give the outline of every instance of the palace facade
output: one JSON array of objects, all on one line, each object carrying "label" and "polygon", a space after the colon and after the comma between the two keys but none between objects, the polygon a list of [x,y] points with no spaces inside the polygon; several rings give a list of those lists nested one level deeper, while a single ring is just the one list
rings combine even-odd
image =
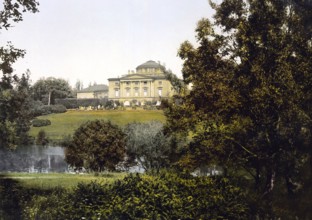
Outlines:
[{"label": "palace facade", "polygon": [[133,71],[129,71],[128,74],[123,76],[119,78],[109,78],[108,81],[109,82],[108,97],[109,100],[119,101],[129,106],[131,102],[135,102],[142,104],[148,101],[154,102],[161,101],[162,98],[167,98],[171,97],[175,93],[169,80],[166,79],[164,71],[165,67],[154,61],[150,60],[140,65],[136,68],[136,72]]}]

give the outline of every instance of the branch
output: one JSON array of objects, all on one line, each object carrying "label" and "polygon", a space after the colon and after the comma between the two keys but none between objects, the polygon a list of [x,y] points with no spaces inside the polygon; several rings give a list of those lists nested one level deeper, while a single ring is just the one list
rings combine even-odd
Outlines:
[{"label": "branch", "polygon": [[242,148],[243,150],[255,157],[258,157],[258,155],[254,153],[242,145],[238,142],[232,138],[227,136],[225,136],[225,138],[231,141]]}]

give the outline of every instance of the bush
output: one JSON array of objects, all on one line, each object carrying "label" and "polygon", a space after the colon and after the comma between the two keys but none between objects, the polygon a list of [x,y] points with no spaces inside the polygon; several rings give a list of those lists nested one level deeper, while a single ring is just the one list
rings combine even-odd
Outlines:
[{"label": "bush", "polygon": [[51,106],[45,105],[36,105],[34,110],[33,111],[34,116],[37,117],[35,116],[47,115],[53,113],[65,113],[67,111],[65,106],[61,105],[49,105]]},{"label": "bush", "polygon": [[68,98],[64,99],[55,99],[55,104],[62,105],[66,107],[66,109],[75,109],[79,108],[79,106],[77,102],[77,99],[75,98]]},{"label": "bush", "polygon": [[36,141],[36,145],[41,145],[43,146],[49,143],[49,141],[47,137],[46,132],[44,130],[40,130],[38,133]]},{"label": "bush", "polygon": [[114,109],[115,107],[114,101],[112,100],[110,100],[106,102],[104,108],[108,110]]},{"label": "bush", "polygon": [[41,127],[51,125],[51,121],[47,119],[34,119],[32,122],[33,127]]},{"label": "bush", "polygon": [[87,184],[80,184],[73,192],[69,192],[61,197],[51,197],[36,199],[35,205],[30,204],[27,210],[28,218],[45,219],[148,219],[248,219],[248,208],[243,195],[240,189],[230,184],[229,180],[225,178],[197,177],[182,177],[168,172],[164,172],[158,175],[130,175],[123,180],[119,180],[111,185],[105,185],[94,182]]},{"label": "bush", "polygon": [[52,105],[50,107],[51,109],[51,113],[65,113],[67,110],[65,106],[61,105]]}]

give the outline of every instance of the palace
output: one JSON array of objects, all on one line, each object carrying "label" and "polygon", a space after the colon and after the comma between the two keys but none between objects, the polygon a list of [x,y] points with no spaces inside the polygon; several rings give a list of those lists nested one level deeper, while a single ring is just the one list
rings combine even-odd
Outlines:
[{"label": "palace", "polygon": [[171,97],[175,93],[169,80],[166,79],[164,71],[165,67],[154,61],[150,60],[140,65],[136,68],[136,72],[132,71],[129,71],[128,74],[119,78],[109,78],[108,81],[109,82],[108,97],[109,100],[119,101],[129,106],[131,102],[135,102],[138,104],[143,104],[149,101],[154,102],[161,101],[162,98],[167,98]]}]

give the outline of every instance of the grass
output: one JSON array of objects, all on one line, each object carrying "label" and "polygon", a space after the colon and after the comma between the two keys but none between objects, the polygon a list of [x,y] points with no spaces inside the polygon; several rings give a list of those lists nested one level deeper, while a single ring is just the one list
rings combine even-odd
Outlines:
[{"label": "grass", "polygon": [[37,135],[40,130],[44,130],[49,139],[53,141],[57,141],[61,140],[68,135],[72,135],[77,128],[83,123],[89,120],[94,120],[98,119],[109,120],[114,123],[120,126],[123,126],[131,122],[145,122],[149,121],[154,120],[165,122],[165,117],[163,111],[157,110],[131,110],[121,111],[117,110],[105,111],[88,111],[70,110],[65,113],[59,114],[54,114],[43,116],[37,118],[44,119],[48,119],[52,122],[50,126],[42,127],[32,127],[29,134],[33,137],[37,137]]},{"label": "grass", "polygon": [[79,183],[89,183],[92,181],[99,181],[103,183],[112,183],[117,180],[125,177],[127,173],[110,173],[96,176],[93,174],[80,174],[58,173],[48,173],[44,174],[40,173],[5,173],[0,176],[0,178],[7,178],[18,181],[24,188],[41,189],[52,189],[58,187],[67,189],[71,189]]}]

